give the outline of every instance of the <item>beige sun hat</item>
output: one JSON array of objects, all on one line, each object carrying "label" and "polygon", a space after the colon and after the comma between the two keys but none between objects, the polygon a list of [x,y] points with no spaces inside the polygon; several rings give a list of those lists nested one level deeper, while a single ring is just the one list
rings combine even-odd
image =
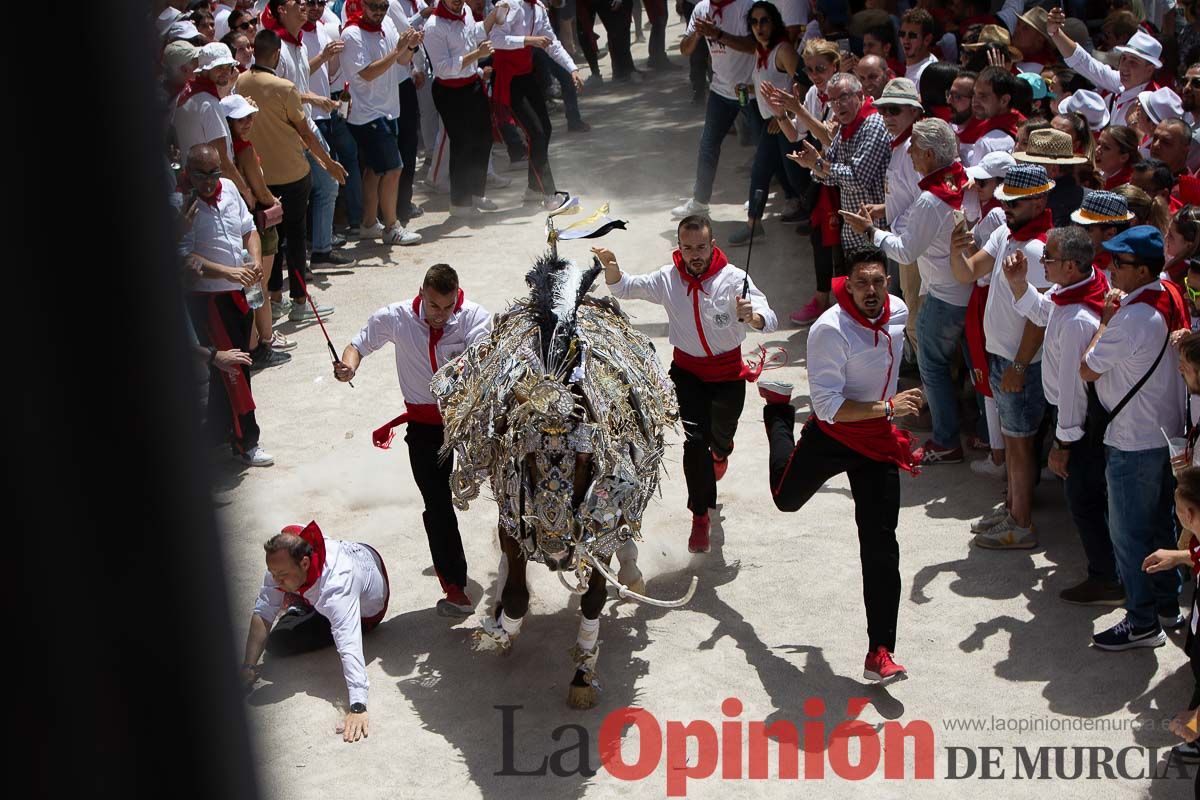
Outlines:
[{"label": "beige sun hat", "polygon": [[1027,149],[1023,152],[1015,152],[1013,155],[1016,161],[1060,165],[1077,165],[1087,163],[1087,158],[1074,154],[1072,137],[1068,133],[1051,128],[1035,130],[1030,134]]}]

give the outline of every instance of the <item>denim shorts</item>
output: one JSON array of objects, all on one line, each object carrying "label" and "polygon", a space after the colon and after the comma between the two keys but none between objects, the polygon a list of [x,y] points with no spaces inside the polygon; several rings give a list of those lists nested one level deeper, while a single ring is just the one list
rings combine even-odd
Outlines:
[{"label": "denim shorts", "polygon": [[398,129],[398,121],[380,117],[364,125],[347,124],[358,148],[358,161],[379,175],[401,168],[401,160],[397,141]]},{"label": "denim shorts", "polygon": [[1000,388],[1003,374],[1013,362],[995,354],[988,353],[990,375],[989,384],[998,408],[1001,430],[1004,435],[1015,438],[1026,438],[1036,435],[1044,415],[1046,406],[1041,376],[1041,361],[1032,363],[1026,368],[1023,390],[1017,393],[1004,392]]}]

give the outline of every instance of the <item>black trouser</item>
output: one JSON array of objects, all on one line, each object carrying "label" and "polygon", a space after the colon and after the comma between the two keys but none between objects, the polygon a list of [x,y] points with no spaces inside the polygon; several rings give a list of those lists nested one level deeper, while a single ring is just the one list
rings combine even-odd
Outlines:
[{"label": "black trouser", "polygon": [[292,183],[272,185],[268,187],[273,195],[280,198],[283,212],[283,219],[278,228],[280,237],[279,248],[274,261],[268,283],[268,289],[273,292],[282,289],[282,262],[286,258],[289,280],[289,294],[294,302],[304,303],[306,298],[303,276],[306,265],[306,248],[307,208],[311,185],[311,175],[307,174],[301,179]]},{"label": "black trouser", "polygon": [[1086,436],[1073,444],[1069,452],[1068,475],[1064,482],[1064,491],[1068,507],[1083,546],[1087,560],[1089,577],[1111,583],[1118,582],[1117,568],[1108,526],[1107,511],[1108,506],[1104,447],[1089,445]]},{"label": "black trouser", "polygon": [[481,82],[462,87],[450,87],[435,79],[432,94],[435,106],[442,120],[450,146],[449,169],[451,204],[457,206],[471,206],[474,198],[485,196],[487,166],[492,144],[491,111]]},{"label": "black trouser", "polygon": [[400,114],[398,121],[397,143],[402,163],[397,199],[397,218],[403,225],[407,225],[410,219],[420,131],[420,110],[414,80],[404,80],[399,86]]},{"label": "black trouser", "polygon": [[700,37],[695,48],[689,56],[689,80],[693,93],[703,95],[707,90],[709,82],[709,52],[706,39]]},{"label": "black trouser", "polygon": [[439,451],[444,441],[444,426],[410,422],[406,426],[405,441],[408,446],[411,469],[424,502],[423,521],[434,566],[442,583],[466,588],[467,565],[449,487],[454,458],[451,454],[443,461],[439,461]]},{"label": "black trouser", "polygon": [[867,619],[869,651],[881,645],[894,652],[901,583],[898,544],[896,537],[900,496],[898,469],[895,464],[871,460],[828,436],[811,419],[802,429],[800,443],[794,443],[795,408],[789,404],[766,404],[763,414],[769,443],[770,484],[776,506],[783,511],[797,511],[833,476],[845,472],[849,479],[859,539],[864,601]]},{"label": "black trouser", "polygon": [[514,116],[527,135],[529,156],[527,188],[545,195],[553,194],[556,189],[548,158],[548,147],[552,129],[552,125],[543,94],[535,74],[531,72],[524,75],[514,76],[511,81],[511,107]]},{"label": "black trouser", "polygon": [[[1188,707],[1191,711],[1200,708],[1200,640],[1192,633],[1189,619],[1188,632],[1184,647],[1189,656],[1191,669],[1194,681],[1193,694]],[[1192,616],[1200,612],[1193,602]],[[1193,585],[1193,592],[1200,592],[1200,586]]]},{"label": "black trouser", "polygon": [[813,225],[810,235],[816,279],[816,292],[830,293],[832,281],[835,271],[835,260],[839,244],[824,245],[823,240],[822,225]]},{"label": "black trouser", "polygon": [[648,45],[648,63],[652,66],[662,66],[669,63],[665,48],[665,29],[668,21],[667,0],[645,0],[644,4],[647,16],[651,24],[651,28]]},{"label": "black trouser", "polygon": [[[250,336],[253,325],[253,314],[241,310],[230,293],[209,294],[193,293],[188,296],[188,310],[198,339],[202,346],[212,346],[220,350],[237,349],[248,353]],[[258,444],[260,432],[253,410],[235,416],[227,381],[243,382],[248,395],[251,383],[249,366],[239,366],[237,374],[231,377],[214,366],[210,366],[206,425],[206,434],[211,442],[230,441],[238,451],[244,452]],[[212,314],[215,309],[217,319],[213,319]]]},{"label": "black trouser", "polygon": [[606,30],[608,51],[612,64],[612,76],[614,80],[624,79],[636,71],[631,54],[631,10],[629,2],[623,2],[618,9],[613,10],[608,0],[594,0],[594,3],[581,1],[577,3],[577,16],[579,20],[579,39],[586,59],[592,72],[598,74],[598,51],[595,38],[591,33],[591,24],[585,25],[583,18],[593,13],[600,18]]},{"label": "black trouser", "polygon": [[669,374],[675,386],[685,438],[683,452],[683,469],[688,491],[687,507],[696,515],[703,515],[716,505],[717,492],[713,460],[713,456],[724,458],[732,452],[739,418],[745,402],[746,385],[745,380],[706,382],[672,362]]}]

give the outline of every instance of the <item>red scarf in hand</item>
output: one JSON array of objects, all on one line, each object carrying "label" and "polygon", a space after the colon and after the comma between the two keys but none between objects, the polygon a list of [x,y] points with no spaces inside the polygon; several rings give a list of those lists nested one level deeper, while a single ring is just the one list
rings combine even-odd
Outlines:
[{"label": "red scarf in hand", "polygon": [[[839,422],[832,424],[813,417],[821,430],[836,441],[871,460],[895,464],[900,468],[915,475],[919,472],[920,460],[913,454],[911,434],[899,430],[884,417],[853,422]],[[840,277],[833,280],[832,291],[840,307],[857,323],[875,332],[875,346],[879,345],[879,334],[883,332],[889,352],[889,370],[885,379],[882,399],[887,399],[886,394],[891,382],[891,337],[885,326],[890,318],[890,295],[885,295],[882,313],[874,320],[868,320],[854,303],[846,284],[846,277]]]},{"label": "red scarf in hand", "polygon": [[958,135],[961,144],[974,144],[987,133],[995,130],[999,130],[1016,139],[1018,125],[1026,119],[1019,111],[1011,110],[1004,113],[985,119],[972,118]]},{"label": "red scarf in hand", "polygon": [[1091,279],[1069,289],[1060,289],[1050,295],[1050,299],[1058,306],[1064,306],[1074,304],[1081,304],[1100,316],[1103,310],[1105,297],[1109,289],[1109,283],[1102,272],[1093,268]]},{"label": "red scarf in hand", "polygon": [[1131,301],[1122,301],[1125,305],[1140,304],[1152,305],[1160,314],[1166,323],[1169,333],[1178,330],[1188,330],[1190,326],[1190,318],[1178,289],[1169,282],[1162,282],[1162,290],[1154,289],[1146,289],[1141,292]]},{"label": "red scarf in hand", "polygon": [[1051,210],[1047,208],[1041,214],[1015,230],[1010,229],[1010,237],[1015,241],[1023,242],[1036,239],[1045,243],[1048,231],[1053,227],[1053,219]]},{"label": "red scarf in hand", "polygon": [[449,21],[464,22],[465,18],[465,4],[463,11],[458,14],[454,14],[439,1],[433,10],[433,15]]},{"label": "red scarf in hand", "polygon": [[687,295],[692,295],[694,291],[707,293],[703,288],[702,284],[720,272],[728,263],[727,257],[719,247],[714,246],[711,261],[704,273],[698,277],[689,272],[678,248],[672,254],[672,260],[681,277],[687,286]]},{"label": "red scarf in hand", "polygon": [[1111,177],[1105,179],[1103,189],[1108,191],[1112,191],[1121,186],[1130,183],[1132,179],[1132,167],[1126,167]]},{"label": "red scarf in hand", "polygon": [[990,285],[981,286],[974,282],[967,308],[965,318],[964,333],[967,343],[972,371],[972,378],[976,391],[987,397],[992,397],[984,328],[984,316]]},{"label": "red scarf in hand", "polygon": [[954,161],[950,165],[934,171],[920,180],[918,185],[921,190],[929,192],[955,210],[961,210],[965,188],[968,179],[962,164],[958,161]]},{"label": "red scarf in hand", "polygon": [[910,138],[912,130],[911,126],[890,142],[890,148],[894,150]]},{"label": "red scarf in hand", "polygon": [[871,116],[878,113],[873,104],[873,99],[867,95],[858,113],[851,122],[841,127],[840,132],[840,136],[843,141],[849,140],[855,134],[866,119]]},{"label": "red scarf in hand", "polygon": [[710,11],[712,11],[712,19],[717,22],[721,21],[723,18],[723,12],[726,7],[732,4],[735,0],[710,0]]}]

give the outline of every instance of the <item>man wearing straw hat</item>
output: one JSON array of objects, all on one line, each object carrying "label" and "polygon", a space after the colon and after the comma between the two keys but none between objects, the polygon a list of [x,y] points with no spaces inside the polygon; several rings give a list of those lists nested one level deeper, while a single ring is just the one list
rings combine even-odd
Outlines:
[{"label": "man wearing straw hat", "polygon": [[1112,284],[1124,294],[1119,304],[1105,303],[1100,328],[1087,351],[1080,369],[1081,378],[1095,383],[1095,393],[1109,420],[1103,428],[1110,531],[1118,569],[1126,594],[1124,620],[1092,637],[1098,649],[1113,651],[1165,645],[1164,627],[1175,629],[1184,623],[1177,604],[1181,583],[1177,570],[1145,575],[1140,565],[1155,549],[1174,547],[1173,492],[1169,437],[1181,437],[1184,429],[1184,386],[1178,368],[1178,352],[1168,344],[1172,331],[1187,330],[1189,319],[1176,289],[1158,277],[1165,263],[1162,235],[1154,226],[1135,226],[1103,244],[1113,255]]},{"label": "man wearing straw hat", "polygon": [[1162,67],[1162,45],[1149,34],[1140,30],[1134,33],[1127,43],[1113,49],[1121,54],[1118,70],[1101,63],[1070,38],[1062,29],[1066,19],[1062,9],[1054,9],[1049,13],[1046,31],[1063,57],[1066,65],[1085,77],[1101,89],[1111,93],[1108,105],[1112,124],[1132,126],[1128,116],[1140,92],[1147,90],[1152,91],[1159,88],[1153,80],[1154,72]]},{"label": "man wearing straw hat", "polygon": [[991,286],[984,310],[984,327],[990,386],[997,405],[1006,452],[1008,481],[1006,506],[995,510],[971,525],[978,546],[993,549],[1028,549],[1038,546],[1032,518],[1032,497],[1037,468],[1035,438],[1046,407],[1041,382],[1041,347],[1044,329],[1025,319],[1014,307],[1012,290],[1003,275],[1002,266],[1006,259],[1020,251],[1028,265],[1027,282],[1039,291],[1048,288],[1042,261],[1044,242],[1053,222],[1046,202],[1054,185],[1041,164],[1016,164],[1007,171],[1004,182],[994,195],[1004,204],[1006,224],[996,229],[984,246],[968,258],[964,254],[975,250],[970,232],[956,231],[950,253],[956,272],[977,279],[991,273]]},{"label": "man wearing straw hat", "polygon": [[1107,272],[1111,265],[1112,254],[1102,247],[1103,243],[1126,230],[1134,218],[1123,195],[1114,192],[1099,190],[1086,194],[1079,209],[1071,213],[1071,222],[1084,227],[1091,238],[1094,248],[1093,267]]},{"label": "man wearing straw hat", "polygon": [[1054,189],[1049,193],[1048,205],[1052,213],[1054,225],[1058,227],[1068,224],[1071,213],[1080,207],[1084,196],[1084,189],[1076,181],[1074,167],[1087,163],[1086,157],[1074,153],[1072,135],[1056,129],[1049,128],[1035,131],[1030,134],[1028,146],[1023,152],[1014,152],[1014,159],[1019,162],[1045,165],[1047,174],[1055,183]]}]

